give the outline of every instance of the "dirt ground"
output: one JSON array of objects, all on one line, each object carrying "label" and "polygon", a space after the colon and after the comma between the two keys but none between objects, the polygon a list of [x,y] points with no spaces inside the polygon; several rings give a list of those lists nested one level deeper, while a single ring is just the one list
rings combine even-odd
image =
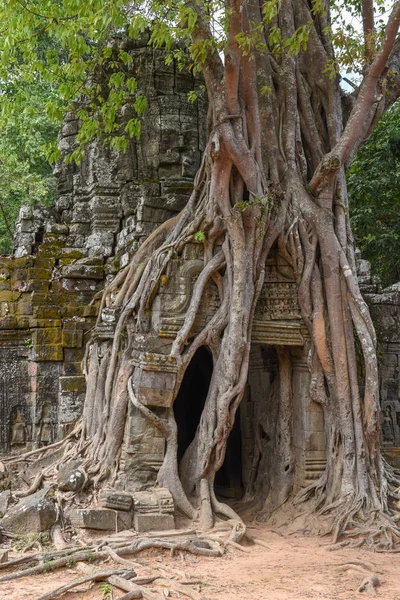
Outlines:
[{"label": "dirt ground", "polygon": [[[326,550],[327,541],[322,538],[310,538],[299,535],[282,536],[261,523],[249,528],[250,535],[261,540],[268,546],[248,545],[244,553],[233,547],[221,558],[200,558],[189,555],[172,557],[165,551],[146,551],[132,558],[138,565],[137,576],[146,576],[166,569],[170,577],[176,575],[179,580],[184,575],[192,581],[193,588],[199,592],[203,600],[303,600],[317,598],[328,600],[346,600],[369,597],[366,593],[361,595],[357,590],[364,578],[363,569],[372,568],[383,584],[377,590],[377,598],[384,600],[400,600],[400,554],[381,554],[358,549],[343,549],[332,552]],[[43,594],[83,575],[77,564],[72,568],[0,584],[0,600],[36,600]],[[108,600],[111,596],[106,596],[99,583],[90,589],[67,593],[59,597],[63,600]],[[169,593],[153,583],[148,589],[158,593],[158,597],[184,598],[183,594]],[[110,562],[100,567],[91,565],[91,569],[109,569],[122,567]],[[111,598],[117,600],[124,593],[114,587]]]}]

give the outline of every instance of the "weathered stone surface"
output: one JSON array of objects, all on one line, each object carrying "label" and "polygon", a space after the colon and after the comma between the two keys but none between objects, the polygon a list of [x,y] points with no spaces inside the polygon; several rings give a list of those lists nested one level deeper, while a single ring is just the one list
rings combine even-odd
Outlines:
[{"label": "weathered stone surface", "polygon": [[103,508],[89,508],[87,509],[72,509],[68,515],[72,526],[76,528],[91,529],[107,531],[121,531],[132,528],[132,514],[125,511],[120,511]]},{"label": "weathered stone surface", "polygon": [[175,523],[173,515],[161,514],[138,514],[134,513],[134,526],[135,530],[142,532],[153,531],[164,531],[168,530],[175,529]]},{"label": "weathered stone surface", "polygon": [[133,493],[134,513],[134,526],[137,531],[148,531],[167,530],[175,528],[174,517],[173,518],[174,506],[172,496],[167,488],[156,488],[150,491],[137,492]]},{"label": "weathered stone surface", "polygon": [[61,268],[61,275],[63,278],[82,279],[89,279],[102,280],[104,276],[103,266],[88,265],[86,264],[71,264]]},{"label": "weathered stone surface", "polygon": [[58,488],[62,491],[76,491],[82,488],[86,480],[84,474],[80,468],[80,461],[73,461],[60,467],[57,479]]},{"label": "weathered stone surface", "polygon": [[11,503],[12,499],[11,491],[9,490],[5,490],[1,492],[0,493],[0,518],[4,516]]},{"label": "weathered stone surface", "polygon": [[109,490],[101,490],[99,494],[98,501],[99,505],[103,507],[123,511],[130,511],[133,506],[133,499],[131,494],[122,492],[115,490]]},{"label": "weathered stone surface", "polygon": [[69,518],[72,526],[78,528],[85,528],[101,530],[116,530],[117,524],[117,516],[116,511],[107,509],[99,509],[72,509],[69,513]]},{"label": "weathered stone surface", "polygon": [[[14,255],[0,259],[0,448],[2,452],[20,452],[50,443],[61,436],[82,413],[85,386],[80,367],[88,331],[93,327],[99,304],[92,299],[119,271],[122,254],[126,264],[143,239],[168,217],[180,211],[189,197],[203,146],[206,106],[202,98],[194,106],[187,101],[187,89],[193,89],[197,82],[190,73],[180,73],[172,66],[165,69],[162,52],[148,47],[146,40],[126,46],[134,59],[129,69],[142,88],[152,81],[148,109],[142,118],[142,139],[131,141],[126,152],[119,154],[95,140],[88,145],[84,158],[79,166],[61,161],[54,170],[58,185],[58,198],[51,208],[38,209],[22,206],[15,228]],[[60,134],[60,148],[64,157],[72,151],[80,124],[71,112],[65,118]],[[113,324],[107,322],[98,326],[98,339],[111,339],[114,333]],[[121,126],[133,116],[126,108],[121,115]],[[41,367],[26,376],[27,365]],[[50,417],[42,417],[44,405],[49,407]],[[153,75],[154,59],[159,66],[160,73]],[[4,348],[7,357],[3,364],[1,352]],[[52,368],[58,364],[57,374]],[[106,266],[104,257],[110,257]]]},{"label": "weathered stone surface", "polygon": [[44,531],[49,530],[55,522],[57,514],[55,505],[51,498],[52,491],[48,489],[42,489],[32,495],[22,499],[16,505],[9,509],[1,521],[0,524],[5,530],[22,535],[29,533],[38,533]]}]

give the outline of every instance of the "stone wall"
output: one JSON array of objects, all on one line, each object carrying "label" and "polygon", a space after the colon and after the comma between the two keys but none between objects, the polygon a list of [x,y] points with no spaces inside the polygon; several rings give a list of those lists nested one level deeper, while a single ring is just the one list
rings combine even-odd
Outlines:
[{"label": "stone wall", "polygon": [[[146,95],[148,108],[142,120],[141,141],[131,140],[125,153],[113,152],[98,139],[90,143],[80,166],[66,162],[65,157],[74,149],[79,123],[73,114],[66,114],[60,134],[62,158],[55,171],[58,182],[58,199],[50,209],[22,208],[15,227],[14,255],[0,257],[0,452],[17,452],[50,443],[67,433],[81,413],[85,390],[85,381],[81,366],[85,346],[98,311],[98,293],[128,261],[143,239],[159,225],[182,209],[189,196],[205,143],[205,103],[200,99],[194,104],[188,102],[187,94],[201,83],[190,74],[178,71],[174,64],[167,66],[162,53],[148,47],[145,37],[141,42],[116,41],[116,46],[132,54],[131,76],[137,78],[137,93]],[[132,116],[127,103],[120,118],[122,124]]]}]

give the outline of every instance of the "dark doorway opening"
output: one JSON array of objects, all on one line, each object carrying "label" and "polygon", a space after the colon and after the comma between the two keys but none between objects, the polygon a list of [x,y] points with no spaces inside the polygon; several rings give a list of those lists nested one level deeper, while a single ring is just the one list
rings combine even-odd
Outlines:
[{"label": "dark doorway opening", "polygon": [[213,363],[212,356],[206,347],[200,347],[196,352],[188,366],[184,375],[180,389],[174,403],[174,412],[175,418],[178,428],[178,463],[180,462],[186,450],[194,438],[197,430],[205,403],[213,371]]},{"label": "dark doorway opening", "polygon": [[233,427],[228,438],[226,452],[224,462],[219,470],[216,474],[215,483],[215,493],[219,496],[223,498],[239,500],[243,497],[244,492],[242,478],[242,437],[240,420],[240,406],[236,413]]}]

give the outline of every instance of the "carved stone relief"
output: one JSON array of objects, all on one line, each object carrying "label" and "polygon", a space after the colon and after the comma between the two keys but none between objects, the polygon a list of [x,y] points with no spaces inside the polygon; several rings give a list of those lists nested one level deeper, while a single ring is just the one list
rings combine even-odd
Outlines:
[{"label": "carved stone relief", "polygon": [[24,348],[0,347],[0,447],[2,452],[15,451],[26,446],[32,439],[32,408],[29,404],[29,381],[26,357],[27,352]]}]

